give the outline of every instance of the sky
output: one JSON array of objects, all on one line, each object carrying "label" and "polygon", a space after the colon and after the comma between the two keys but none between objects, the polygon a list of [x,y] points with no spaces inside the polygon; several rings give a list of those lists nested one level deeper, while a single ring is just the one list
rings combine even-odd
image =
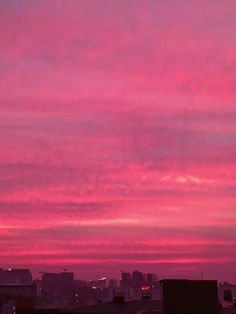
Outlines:
[{"label": "sky", "polygon": [[235,61],[236,49],[236,0],[20,0],[0,0],[0,263],[2,267],[30,267],[35,275],[42,271],[60,271],[66,268],[75,272],[79,278],[94,278],[105,275],[119,277],[119,270],[156,272],[159,277],[175,277],[216,279],[236,282],[236,65]]}]

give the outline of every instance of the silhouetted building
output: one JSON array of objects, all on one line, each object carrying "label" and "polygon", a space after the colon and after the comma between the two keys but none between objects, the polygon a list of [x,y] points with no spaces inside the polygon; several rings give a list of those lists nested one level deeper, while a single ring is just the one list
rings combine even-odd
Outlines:
[{"label": "silhouetted building", "polygon": [[227,282],[219,282],[218,287],[218,293],[220,302],[223,308],[227,308],[232,307],[235,303],[236,305],[236,285],[231,284]]},{"label": "silhouetted building", "polygon": [[156,286],[158,283],[157,277],[155,273],[147,273],[146,278],[146,284],[150,286]]},{"label": "silhouetted building", "polygon": [[36,295],[36,286],[32,285],[13,284],[3,285],[4,284],[0,285],[0,308],[4,309],[5,313],[9,312],[10,313],[16,312],[19,310],[26,310],[33,309],[35,305]]},{"label": "silhouetted building", "polygon": [[118,283],[117,280],[113,279],[110,279],[109,282],[109,288],[114,289],[118,287]]},{"label": "silhouetted building", "polygon": [[41,298],[42,296],[42,281],[38,279],[34,279],[36,280],[33,280],[33,284],[36,288],[36,294],[37,298]]},{"label": "silhouetted building", "polygon": [[106,288],[106,279],[104,276],[103,278],[95,280],[91,280],[88,282],[88,286],[91,288],[99,289]]},{"label": "silhouetted building", "polygon": [[74,280],[74,285],[76,291],[76,289],[87,288],[88,286],[88,282],[83,280]]},{"label": "silhouetted building", "polygon": [[126,272],[122,272],[121,275],[121,287],[127,288],[128,287],[132,287],[133,284],[131,274]]},{"label": "silhouetted building", "polygon": [[143,273],[137,270],[133,272],[132,277],[133,284],[135,288],[140,288],[145,285],[145,278]]},{"label": "silhouetted building", "polygon": [[68,307],[72,306],[75,299],[74,292],[74,274],[69,272],[64,272],[62,273],[44,273],[42,277],[42,299],[43,303],[47,306],[56,307]]},{"label": "silhouetted building", "polygon": [[60,273],[60,287],[61,291],[60,293],[61,297],[66,304],[64,305],[71,305],[73,301],[74,295],[74,273],[70,272],[62,272],[64,273]]},{"label": "silhouetted building", "polygon": [[45,304],[54,304],[60,297],[60,274],[58,273],[44,273],[42,277],[42,299]]},{"label": "silhouetted building", "polygon": [[32,284],[32,275],[29,269],[12,269],[10,268],[6,270],[0,269],[0,284],[19,284],[28,285]]},{"label": "silhouetted building", "polygon": [[220,313],[220,309],[218,300],[217,281],[212,280],[208,281],[200,280],[202,281],[192,280],[162,280],[161,283],[163,287],[163,296],[164,314],[215,314]]}]

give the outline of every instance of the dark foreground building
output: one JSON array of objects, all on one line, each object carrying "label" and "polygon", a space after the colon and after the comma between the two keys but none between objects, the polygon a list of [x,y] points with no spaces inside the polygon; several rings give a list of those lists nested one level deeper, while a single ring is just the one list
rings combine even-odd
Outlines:
[{"label": "dark foreground building", "polygon": [[217,281],[211,280],[200,280],[202,281],[194,280],[162,280],[161,284],[163,288],[163,304],[164,314],[216,314],[220,313],[220,308],[218,298],[218,294]]},{"label": "dark foreground building", "polygon": [[11,284],[7,284],[9,285],[0,285],[0,314],[10,313],[9,314],[19,311],[24,311],[31,310],[34,308],[36,296],[36,287],[33,285]]}]

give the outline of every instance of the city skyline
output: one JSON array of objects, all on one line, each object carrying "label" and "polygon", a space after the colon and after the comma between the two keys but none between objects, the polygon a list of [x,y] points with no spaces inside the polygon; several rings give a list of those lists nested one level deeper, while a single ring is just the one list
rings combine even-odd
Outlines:
[{"label": "city skyline", "polygon": [[0,260],[3,267],[30,267],[35,275],[41,271],[60,271],[66,268],[85,277],[97,278],[105,272],[111,277],[123,270],[139,269],[144,272],[154,272],[162,277],[200,278],[202,273],[208,279],[236,282],[236,127],[235,58],[236,46],[234,13],[236,9],[236,0],[172,0],[168,1],[140,0],[43,1],[31,0],[0,0],[0,7]]},{"label": "city skyline", "polygon": [[[50,265],[50,267],[41,268],[41,271],[39,271],[33,267],[34,268],[30,268],[26,265],[22,265],[25,266],[21,268],[15,267],[10,267],[6,268],[4,267],[0,267],[0,274],[4,272],[7,273],[13,273],[16,271],[18,277],[18,273],[30,272],[32,277],[31,280],[42,280],[42,277],[46,274],[74,274],[74,279],[89,282],[89,281],[104,280],[114,280],[118,282],[122,281],[123,274],[130,276],[132,282],[132,276],[137,272],[145,276],[145,281],[150,280],[150,276],[155,277],[158,282],[164,279],[175,279],[198,280],[217,280],[219,283],[222,282],[228,283],[228,281],[222,281],[218,278],[212,277],[207,274],[202,272],[198,274],[191,273],[191,275],[187,274],[180,277],[177,275],[173,277],[171,274],[167,274],[161,275],[157,272],[147,269],[144,271],[138,268],[132,268],[132,266],[128,269],[115,272],[114,270],[109,272],[109,267],[107,272],[105,269],[103,272],[99,270],[93,271],[91,266],[89,265],[90,270],[91,268],[91,272],[88,276],[82,269],[78,271],[78,267],[66,269],[68,268],[62,268],[58,266],[54,265]],[[235,284],[231,279],[230,284]]]},{"label": "city skyline", "polygon": [[144,307],[152,311],[155,309],[164,313],[168,313],[168,309],[174,308],[176,312],[188,313],[195,308],[195,313],[208,313],[212,311],[215,313],[224,313],[223,311],[230,308],[232,311],[235,305],[236,293],[236,285],[226,282],[220,282],[216,280],[206,280],[166,279],[158,279],[156,273],[144,273],[134,269],[132,273],[121,272],[121,281],[113,279],[109,280],[105,277],[87,281],[78,280],[73,272],[68,272],[65,268],[64,272],[42,273],[42,279],[34,279],[30,269],[4,269],[0,268],[0,301],[1,309],[3,314],[16,313],[33,313],[38,312],[47,313],[64,312],[71,313],[80,312],[85,313],[86,309],[91,313],[98,313],[98,308],[100,308],[99,313],[130,313],[138,310]]}]

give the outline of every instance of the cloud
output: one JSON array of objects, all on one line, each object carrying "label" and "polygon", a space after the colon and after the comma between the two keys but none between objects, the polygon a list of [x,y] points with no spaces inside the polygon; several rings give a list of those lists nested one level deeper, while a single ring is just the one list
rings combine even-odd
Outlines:
[{"label": "cloud", "polygon": [[[88,270],[87,265],[98,265],[107,258],[106,269],[112,273],[132,263],[145,269],[155,269],[156,264],[164,272],[173,274],[204,270],[219,272],[224,262],[229,264],[228,277],[236,272],[232,270],[233,251],[229,253],[229,246],[235,243],[235,186],[236,182],[235,119],[235,38],[233,34],[235,1],[229,0],[226,4],[219,0],[213,2],[180,0],[166,1],[141,0],[119,1],[26,1],[5,0],[1,2],[0,22],[1,36],[0,60],[0,113],[1,117],[0,130],[0,247],[5,264],[10,259],[11,251],[22,265],[28,261],[36,268],[50,263],[78,265]],[[191,251],[190,244],[200,240],[200,245]],[[174,246],[164,252],[162,244]],[[138,252],[139,244],[146,253]],[[55,253],[55,258],[50,256],[50,250]]]}]

